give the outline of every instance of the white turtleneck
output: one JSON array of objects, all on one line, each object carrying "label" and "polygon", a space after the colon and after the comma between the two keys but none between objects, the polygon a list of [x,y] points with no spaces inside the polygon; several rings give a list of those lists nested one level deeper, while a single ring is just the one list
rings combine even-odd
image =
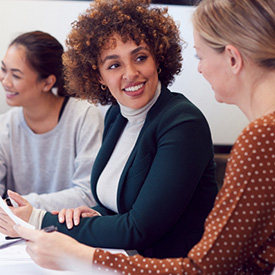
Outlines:
[{"label": "white turtleneck", "polygon": [[140,132],[143,126],[148,112],[157,100],[160,94],[161,88],[161,84],[159,82],[154,96],[150,102],[140,109],[131,109],[119,103],[121,113],[128,121],[123,132],[122,133],[110,158],[100,176],[98,181],[97,188],[97,195],[102,204],[109,209],[117,213],[118,213],[117,200],[117,192],[119,180],[123,170],[136,142]]}]

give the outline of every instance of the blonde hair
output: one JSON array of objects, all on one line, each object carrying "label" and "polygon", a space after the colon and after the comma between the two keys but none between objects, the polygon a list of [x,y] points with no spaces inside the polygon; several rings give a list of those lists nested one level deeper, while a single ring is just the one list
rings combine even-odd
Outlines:
[{"label": "blonde hair", "polygon": [[230,44],[238,48],[245,61],[248,58],[259,66],[275,70],[275,0],[202,0],[198,5],[194,13],[192,18],[194,29],[205,40],[208,45],[219,52],[223,52],[226,45]]}]

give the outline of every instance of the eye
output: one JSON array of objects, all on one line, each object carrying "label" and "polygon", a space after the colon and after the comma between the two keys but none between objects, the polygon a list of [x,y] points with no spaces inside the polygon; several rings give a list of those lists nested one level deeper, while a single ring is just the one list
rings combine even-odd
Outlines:
[{"label": "eye", "polygon": [[144,61],[149,57],[145,55],[140,55],[142,56],[138,56],[136,59],[136,61],[140,62]]},{"label": "eye", "polygon": [[17,75],[12,74],[14,75],[12,76],[16,79],[21,79],[21,77]]},{"label": "eye", "polygon": [[1,71],[5,73],[6,73],[6,69],[3,67],[1,67]]},{"label": "eye", "polygon": [[195,53],[195,58],[199,60],[201,60],[201,57],[196,54]]},{"label": "eye", "polygon": [[120,65],[117,63],[115,63],[113,64],[109,66],[108,65],[108,70],[110,70],[118,68]]}]

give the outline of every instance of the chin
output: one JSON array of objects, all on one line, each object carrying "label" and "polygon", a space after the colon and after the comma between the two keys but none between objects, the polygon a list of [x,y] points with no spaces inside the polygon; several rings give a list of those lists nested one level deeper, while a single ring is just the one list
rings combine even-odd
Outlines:
[{"label": "chin", "polygon": [[214,92],[215,100],[220,103],[226,103],[224,99],[219,93],[215,92],[215,89]]},{"label": "chin", "polygon": [[215,100],[220,103],[224,103],[224,102],[219,96],[215,95]]}]

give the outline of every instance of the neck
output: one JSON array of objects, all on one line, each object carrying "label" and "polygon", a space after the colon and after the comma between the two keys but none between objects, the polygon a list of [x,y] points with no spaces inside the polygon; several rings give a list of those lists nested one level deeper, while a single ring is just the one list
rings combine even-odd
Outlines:
[{"label": "neck", "polygon": [[243,94],[242,101],[238,106],[244,113],[249,120],[252,121],[262,116],[266,115],[275,111],[275,71],[268,71],[264,70],[261,74],[260,72],[259,77],[255,77],[256,81],[248,81],[246,82]]},{"label": "neck", "polygon": [[34,133],[40,134],[45,133],[51,130],[56,126],[58,122],[58,118],[61,106],[64,100],[64,98],[56,96],[50,93],[45,95],[45,97],[35,104],[33,104],[30,106],[23,107],[23,112],[25,120],[28,125]]}]

